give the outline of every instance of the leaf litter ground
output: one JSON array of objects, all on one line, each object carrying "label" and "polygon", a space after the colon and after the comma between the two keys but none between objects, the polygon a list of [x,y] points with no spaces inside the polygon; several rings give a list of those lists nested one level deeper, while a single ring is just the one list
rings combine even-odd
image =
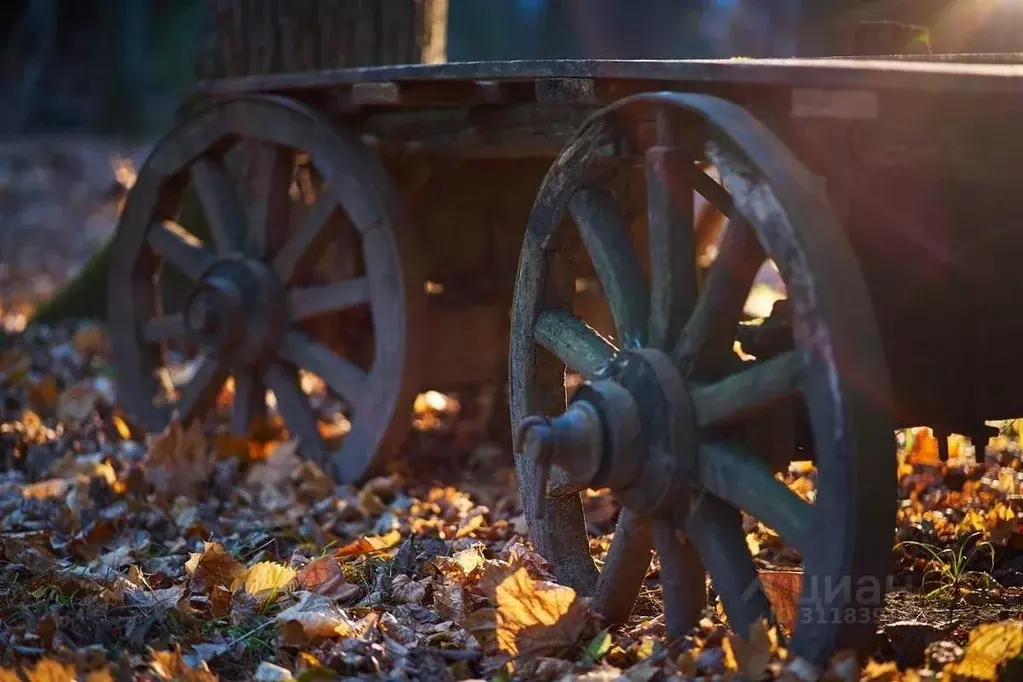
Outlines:
[{"label": "leaf litter ground", "polygon": [[[554,580],[551,568],[530,548],[507,448],[484,441],[484,420],[453,398],[430,393],[417,400],[416,428],[393,470],[361,487],[335,486],[314,464],[303,462],[279,425],[269,424],[260,443],[239,442],[216,432],[217,421],[187,429],[174,422],[163,434],[134,435],[118,408],[103,325],[83,321],[22,332],[25,317],[90,251],[74,239],[95,239],[109,231],[115,164],[101,183],[89,163],[61,161],[40,153],[20,161],[43,170],[7,176],[0,201],[15,202],[0,237],[5,253],[0,288],[0,315],[8,332],[0,349],[0,680],[127,679],[177,680],[414,679],[660,680],[708,676],[805,678],[810,671],[785,664],[784,629],[757,628],[746,641],[735,637],[715,600],[710,602],[698,629],[677,641],[665,641],[655,560],[631,621],[609,629],[595,619],[580,596]],[[977,466],[966,442],[953,438],[950,462],[939,462],[936,442],[925,428],[900,434],[899,477],[902,500],[891,563],[895,588],[888,598],[873,659],[864,669],[840,652],[824,675],[832,679],[1008,679],[1019,675],[1023,645],[1023,540],[1018,432],[1011,423]],[[791,618],[799,558],[768,529],[748,519],[748,539],[783,622]],[[594,556],[606,551],[619,508],[605,490],[584,494]],[[25,228],[48,197],[74,195],[101,224],[86,235],[72,228],[83,219],[81,211],[51,212],[45,230]],[[785,477],[792,489],[813,499],[813,467],[795,463]],[[41,256],[57,231],[67,238],[62,262]],[[69,194],[61,184],[88,187]]]}]

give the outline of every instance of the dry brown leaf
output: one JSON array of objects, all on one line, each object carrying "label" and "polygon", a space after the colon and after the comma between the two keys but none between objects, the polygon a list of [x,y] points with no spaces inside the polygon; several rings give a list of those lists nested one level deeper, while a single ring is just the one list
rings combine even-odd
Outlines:
[{"label": "dry brown leaf", "polygon": [[445,580],[463,582],[475,571],[483,566],[486,561],[483,554],[484,545],[477,544],[452,554],[449,558],[439,556],[434,559],[434,563],[444,576]]},{"label": "dry brown leaf", "polygon": [[395,529],[385,534],[377,536],[368,536],[360,538],[351,543],[340,548],[334,552],[335,558],[354,557],[386,550],[395,546],[401,541],[402,537],[400,532]]},{"label": "dry brown leaf", "polygon": [[83,381],[78,383],[61,393],[56,405],[56,415],[59,420],[72,423],[81,423],[91,418],[102,397],[100,393],[95,390],[91,383]]},{"label": "dry brown leaf", "polygon": [[545,581],[533,580],[525,568],[518,568],[494,588],[494,610],[484,609],[469,615],[469,629],[482,646],[515,656],[560,655],[575,645],[587,622],[588,613],[585,600],[579,598],[573,589]]},{"label": "dry brown leaf", "polygon": [[303,463],[298,454],[298,441],[294,439],[279,443],[271,450],[265,461],[255,464],[249,471],[245,479],[245,485],[258,489],[267,487],[280,488],[289,482],[292,473]]},{"label": "dry brown leaf", "polygon": [[405,574],[401,574],[393,578],[391,585],[391,601],[401,604],[416,604],[420,603],[425,599],[428,587],[431,581],[427,578],[417,581]]},{"label": "dry brown leaf", "polygon": [[296,575],[296,571],[284,565],[269,561],[267,562],[260,562],[250,567],[239,581],[246,592],[256,597],[258,603],[264,602],[285,591],[292,583]]},{"label": "dry brown leaf", "polygon": [[310,562],[297,573],[295,580],[297,589],[307,591],[315,592],[335,601],[344,601],[353,597],[362,590],[359,586],[349,583],[345,577],[341,566],[333,556],[324,556]]},{"label": "dry brown leaf", "polygon": [[798,601],[802,586],[802,572],[797,570],[764,570],[758,574],[765,593],[779,622],[790,632],[794,632],[798,611]]},{"label": "dry brown leaf", "polygon": [[954,682],[978,681],[992,682],[997,679],[1001,668],[1011,660],[1023,654],[1023,621],[1004,621],[979,625],[971,631],[963,660],[944,667],[945,678]]},{"label": "dry brown leaf", "polygon": [[300,592],[299,602],[277,614],[276,620],[283,625],[297,624],[305,636],[311,639],[319,637],[350,636],[355,631],[356,625],[352,620],[347,617],[343,610],[333,604],[331,600],[324,596],[310,592]]},{"label": "dry brown leaf", "polygon": [[738,671],[742,674],[752,679],[760,679],[778,648],[777,639],[777,633],[774,628],[769,626],[766,620],[762,619],[751,626],[750,636],[746,639],[733,635],[722,642],[729,645]]},{"label": "dry brown leaf", "polygon": [[434,584],[433,589],[433,606],[444,619],[461,623],[465,621],[467,608],[466,601],[466,590],[459,584]]},{"label": "dry brown leaf", "polygon": [[167,588],[154,590],[145,588],[126,590],[124,594],[126,602],[131,605],[147,608],[159,607],[165,609],[173,608],[181,599],[184,595],[185,589],[183,584]]},{"label": "dry brown leaf", "polygon": [[159,492],[174,496],[195,497],[211,475],[214,463],[214,457],[208,445],[199,420],[194,421],[187,432],[175,417],[161,434],[147,438],[147,452],[143,462],[146,480]]},{"label": "dry brown leaf", "polygon": [[43,415],[52,416],[58,401],[59,395],[59,390],[56,377],[52,375],[47,375],[29,386],[28,395],[28,401],[31,408],[36,412]]},{"label": "dry brown leaf", "polygon": [[186,571],[190,574],[189,587],[194,591],[199,591],[208,595],[218,588],[233,590],[240,580],[246,573],[246,568],[234,559],[228,551],[219,543],[211,542],[205,542],[203,552],[192,553],[185,565]]},{"label": "dry brown leaf", "polygon": [[175,682],[217,682],[218,677],[212,673],[204,662],[197,668],[193,668],[186,663],[180,651],[153,651],[150,666],[151,670],[158,678]]}]

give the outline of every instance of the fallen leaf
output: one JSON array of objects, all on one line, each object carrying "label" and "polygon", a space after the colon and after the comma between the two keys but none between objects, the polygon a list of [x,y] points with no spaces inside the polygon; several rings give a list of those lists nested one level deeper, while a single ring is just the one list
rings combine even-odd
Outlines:
[{"label": "fallen leaf", "polygon": [[441,572],[447,580],[455,581],[462,583],[475,571],[483,566],[486,561],[483,554],[484,544],[476,544],[459,551],[448,557],[439,556],[434,558],[434,564]]},{"label": "fallen leaf", "polygon": [[59,420],[73,424],[83,422],[92,417],[97,405],[101,401],[101,396],[90,383],[82,381],[78,383],[61,393],[56,405],[56,415]]},{"label": "fallen leaf", "polygon": [[157,491],[172,496],[182,495],[188,497],[195,497],[210,477],[214,464],[214,458],[205,438],[199,420],[194,421],[186,432],[179,421],[174,418],[164,431],[147,439],[147,451],[143,461],[145,478]]},{"label": "fallen leaf", "polygon": [[32,668],[25,671],[25,676],[28,682],[67,682],[77,680],[77,672],[74,666],[62,663],[51,659],[44,658],[37,661]]},{"label": "fallen leaf", "polygon": [[457,584],[441,584],[433,586],[433,606],[444,619],[462,623],[466,618],[467,609],[465,588]]},{"label": "fallen leaf", "polygon": [[290,440],[277,444],[270,452],[265,461],[256,463],[249,471],[245,479],[245,485],[258,489],[266,487],[280,488],[290,481],[291,474],[302,464],[302,460],[298,455],[298,440]]},{"label": "fallen leaf", "polygon": [[173,651],[152,651],[152,659],[149,667],[158,678],[175,682],[218,682],[217,678],[203,661],[199,667],[193,668],[187,664],[179,650]]},{"label": "fallen leaf", "polygon": [[[525,568],[519,568],[495,587],[495,609],[484,609],[470,615],[471,625],[470,630],[482,644],[514,656],[560,655],[574,647],[588,620],[587,604],[571,588],[544,581],[533,580]],[[473,618],[480,611],[482,616]]]},{"label": "fallen leaf", "polygon": [[752,625],[749,637],[745,639],[734,635],[730,636],[723,642],[730,645],[739,673],[751,679],[757,679],[761,678],[778,649],[777,634],[774,628],[769,626],[765,619],[761,619]]},{"label": "fallen leaf", "polygon": [[53,416],[59,397],[59,390],[56,377],[52,375],[47,375],[29,386],[28,395],[29,404],[33,411],[41,415]]},{"label": "fallen leaf", "polygon": [[334,552],[335,558],[354,557],[386,550],[398,545],[402,538],[401,533],[397,530],[393,530],[385,534],[377,536],[370,536],[362,537],[340,548]]},{"label": "fallen leaf", "polygon": [[798,600],[802,586],[802,572],[797,570],[764,570],[759,572],[759,577],[764,591],[779,622],[790,632],[794,632],[798,611]]},{"label": "fallen leaf", "polygon": [[425,599],[430,582],[429,578],[417,581],[404,574],[400,574],[393,579],[391,585],[391,601],[400,604],[416,604],[420,603]]},{"label": "fallen leaf", "polygon": [[361,591],[361,587],[348,582],[338,561],[332,556],[324,556],[310,562],[297,572],[295,579],[296,588],[300,590],[315,592],[336,601],[344,601],[353,597]]},{"label": "fallen leaf", "polygon": [[291,584],[296,575],[296,571],[289,567],[273,562],[259,562],[249,568],[241,580],[244,590],[248,593],[256,597],[258,602],[264,602],[281,593]]},{"label": "fallen leaf", "polygon": [[185,569],[190,576],[189,586],[192,591],[198,591],[209,595],[216,588],[225,588],[232,591],[247,572],[245,567],[234,559],[228,551],[219,543],[211,542],[205,542],[203,552],[191,553],[189,559],[185,564]]},{"label": "fallen leaf", "polygon": [[165,609],[173,608],[181,599],[184,595],[185,589],[184,585],[178,585],[167,588],[154,590],[143,588],[125,591],[125,600],[130,605],[151,608],[159,607]]},{"label": "fallen leaf", "polygon": [[298,625],[305,636],[311,639],[319,637],[350,636],[355,630],[356,624],[346,616],[343,610],[334,605],[332,601],[322,595],[310,592],[299,592],[299,602],[276,615],[276,621],[283,625],[292,624]]},{"label": "fallen leaf", "polygon": [[979,625],[970,632],[969,639],[963,659],[944,668],[945,679],[955,682],[977,681],[992,682],[997,679],[1002,667],[1023,653],[1023,621],[1004,621]]},{"label": "fallen leaf", "polygon": [[258,667],[253,678],[255,682],[287,682],[294,679],[289,670],[264,660]]}]

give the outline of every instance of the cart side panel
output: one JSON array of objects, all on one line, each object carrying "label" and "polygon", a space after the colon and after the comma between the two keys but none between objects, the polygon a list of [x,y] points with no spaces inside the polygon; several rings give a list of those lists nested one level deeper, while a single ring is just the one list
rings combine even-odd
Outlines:
[{"label": "cart side panel", "polygon": [[1014,340],[1023,332],[1023,318],[1011,312],[1023,293],[1023,283],[1012,275],[1023,246],[1023,231],[1016,216],[1023,189],[1017,170],[1023,144],[1016,131],[1022,110],[1017,98],[986,95],[948,95],[876,90],[876,116],[793,117],[791,88],[787,110],[765,106],[765,98],[750,102],[825,184],[856,251],[873,300],[894,385],[897,420],[904,425],[926,424],[967,432],[983,420],[1023,415],[1023,393],[1015,387],[1011,373]]}]

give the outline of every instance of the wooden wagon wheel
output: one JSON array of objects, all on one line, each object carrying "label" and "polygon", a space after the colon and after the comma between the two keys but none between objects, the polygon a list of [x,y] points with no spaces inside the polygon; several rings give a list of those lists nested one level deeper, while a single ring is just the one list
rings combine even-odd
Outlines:
[{"label": "wooden wagon wheel", "polygon": [[[668,634],[676,637],[695,625],[706,602],[705,567],[737,633],[745,638],[755,621],[773,618],[742,529],[740,509],[777,531],[803,558],[803,588],[790,652],[818,664],[839,647],[865,647],[882,600],[895,516],[894,434],[887,369],[864,281],[840,225],[806,169],[771,132],[735,104],[703,95],[659,93],[633,96],[595,114],[564,149],[547,176],[535,204],[520,257],[513,309],[509,388],[520,490],[535,547],[555,565],[559,579],[594,597],[593,605],[612,621],[628,617],[656,546],[660,562]],[[615,198],[603,190],[598,169],[605,167],[624,114],[633,122],[657,111],[657,143],[644,145],[651,275],[644,278]],[[816,500],[808,503],[775,478],[761,453],[749,446],[743,422],[786,400],[802,399],[807,412],[817,464]],[[733,350],[744,303],[759,268],[769,257],[784,277],[793,316],[791,348],[774,356],[743,363]],[[560,247],[560,225],[570,213],[595,268],[618,331],[614,345],[571,313],[571,254]],[[609,486],[624,506],[602,573],[591,562],[578,490]],[[692,193],[694,189],[731,218],[715,259],[699,286],[693,248]],[[588,379],[566,408],[564,374],[566,366]],[[725,186],[716,183],[694,162],[703,150],[720,172]],[[702,138],[678,144],[695,130]]]},{"label": "wooden wagon wheel", "polygon": [[[411,340],[422,334],[423,291],[412,234],[396,193],[372,153],[352,134],[328,122],[303,105],[278,97],[249,96],[215,103],[196,112],[155,146],[129,195],[117,229],[108,292],[111,327],[122,403],[132,416],[153,431],[163,427],[175,409],[185,423],[205,416],[214,406],[229,376],[236,386],[231,418],[232,432],[244,437],[264,409],[267,388],[275,397],[277,408],[303,456],[316,460],[342,482],[363,478],[399,446],[408,430],[419,362]],[[347,404],[351,426],[338,452],[329,453],[315,413],[302,387],[300,369],[316,375]],[[332,335],[316,334],[318,318],[360,310],[371,320],[372,360],[361,363],[343,354]],[[192,376],[167,405],[157,375],[165,363],[167,342],[183,339],[199,349]],[[316,281],[308,275],[330,246],[355,248],[359,270],[334,269],[345,277]],[[176,221],[183,193],[191,185],[198,195],[210,237],[204,240]],[[305,207],[294,184],[297,157],[305,160],[322,182],[315,202]],[[190,283],[183,297],[160,292],[162,265],[182,275]]]}]

